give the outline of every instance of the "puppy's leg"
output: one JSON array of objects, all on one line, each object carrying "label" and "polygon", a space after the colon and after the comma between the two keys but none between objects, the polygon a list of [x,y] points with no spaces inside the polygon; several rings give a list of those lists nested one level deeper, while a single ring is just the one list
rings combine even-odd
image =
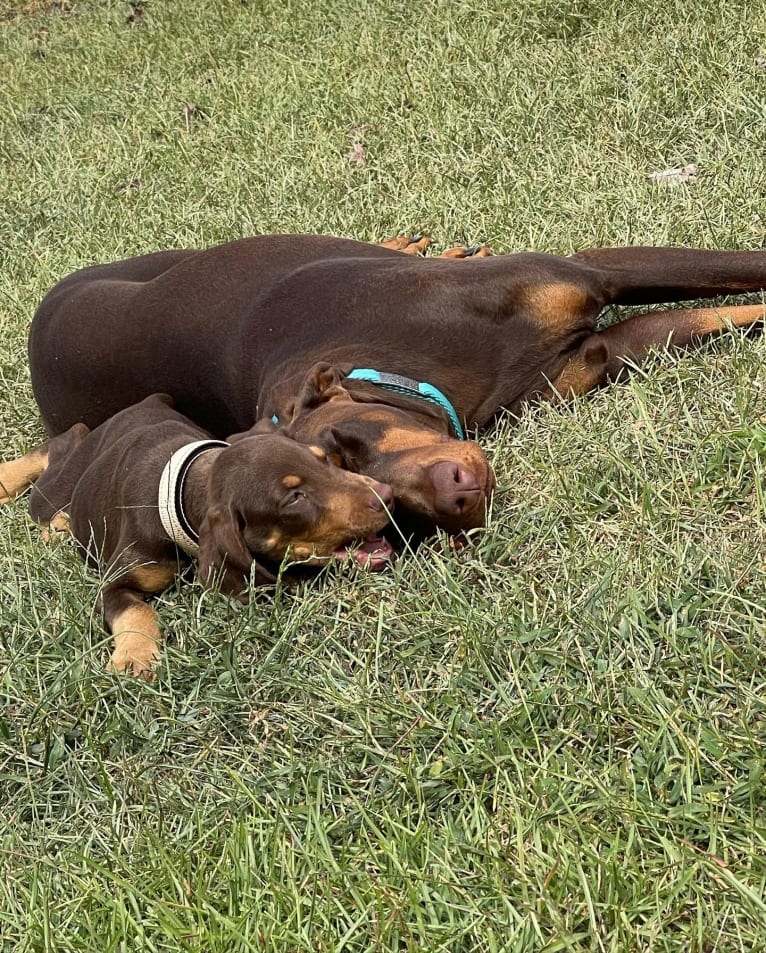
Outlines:
[{"label": "puppy's leg", "polygon": [[84,424],[78,423],[67,431],[40,445],[21,457],[0,464],[0,504],[7,502],[36,482],[52,461],[59,459],[67,454],[78,445],[90,429]]},{"label": "puppy's leg", "polygon": [[105,587],[102,598],[104,618],[113,635],[114,648],[108,667],[109,671],[124,672],[152,681],[160,656],[161,635],[157,611],[144,601],[144,596],[162,591],[170,583],[177,569],[175,565],[160,563],[131,568],[127,573]]},{"label": "puppy's leg", "polygon": [[680,309],[639,315],[588,336],[572,355],[560,374],[552,383],[556,391],[563,396],[581,394],[614,380],[629,368],[629,363],[641,364],[652,350],[668,346],[680,349],[696,347],[730,327],[749,327],[766,320],[766,305],[754,305],[724,306],[717,308]]},{"label": "puppy's leg", "polygon": [[144,601],[138,593],[123,588],[111,593],[108,601],[105,593],[104,602],[105,616],[114,637],[114,650],[107,668],[112,671],[128,673],[146,680],[153,680],[155,669],[160,657],[161,635],[156,611]]},{"label": "puppy's leg", "polygon": [[47,543],[57,541],[71,532],[70,519],[69,514],[60,509],[52,518],[48,524],[42,527],[40,535],[41,540]]},{"label": "puppy's leg", "polygon": [[48,466],[49,443],[47,442],[30,451],[22,457],[6,462],[0,463],[0,504],[8,502],[35,482]]}]

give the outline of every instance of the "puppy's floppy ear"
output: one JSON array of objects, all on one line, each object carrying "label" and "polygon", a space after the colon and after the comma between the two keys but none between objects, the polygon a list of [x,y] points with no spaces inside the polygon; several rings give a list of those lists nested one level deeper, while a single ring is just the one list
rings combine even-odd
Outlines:
[{"label": "puppy's floppy ear", "polygon": [[318,362],[309,371],[295,404],[292,415],[293,421],[302,411],[314,408],[323,403],[335,400],[352,400],[342,383],[345,376],[337,367],[325,362]]},{"label": "puppy's floppy ear", "polygon": [[243,520],[231,506],[218,504],[209,509],[200,529],[199,550],[199,574],[204,586],[211,587],[217,584],[221,591],[242,601],[247,602],[246,592],[252,566],[254,569],[254,580],[256,584],[272,584],[276,582],[275,576],[253,559],[245,544],[243,533]]}]

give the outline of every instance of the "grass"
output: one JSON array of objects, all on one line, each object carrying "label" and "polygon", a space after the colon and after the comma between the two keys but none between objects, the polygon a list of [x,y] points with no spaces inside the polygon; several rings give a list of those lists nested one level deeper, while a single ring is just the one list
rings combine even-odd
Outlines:
[{"label": "grass", "polygon": [[[158,601],[168,642],[159,680],[151,686],[104,673],[109,641],[94,606],[98,586],[67,543],[45,548],[19,500],[3,509],[0,530],[0,951],[125,951],[576,951],[719,953],[762,950],[766,944],[766,726],[764,585],[766,410],[765,342],[732,334],[693,356],[661,356],[626,384],[563,408],[543,407],[483,434],[501,483],[489,527],[469,550],[452,554],[441,542],[383,574],[331,573],[294,595],[241,608],[192,584],[171,589]],[[27,326],[42,295],[60,276],[85,264],[169,246],[200,246],[259,231],[319,231],[373,240],[402,231],[427,231],[442,244],[488,242],[497,252],[526,248],[563,253],[596,244],[665,243],[754,249],[764,243],[765,10],[747,2],[568,0],[409,3],[373,0],[146,3],[0,1],[0,362],[2,455],[24,451],[42,435],[29,385],[25,348]],[[676,190],[649,183],[647,173],[690,162],[698,163],[698,182]],[[344,158],[356,137],[367,151],[359,167]]]}]

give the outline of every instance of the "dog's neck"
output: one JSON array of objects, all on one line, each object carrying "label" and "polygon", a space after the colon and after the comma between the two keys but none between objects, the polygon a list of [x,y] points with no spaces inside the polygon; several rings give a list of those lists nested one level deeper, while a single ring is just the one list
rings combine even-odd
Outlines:
[{"label": "dog's neck", "polygon": [[193,460],[186,474],[183,489],[183,497],[182,502],[186,518],[199,535],[199,532],[209,507],[208,496],[208,489],[210,470],[214,462],[225,447],[210,449]]}]

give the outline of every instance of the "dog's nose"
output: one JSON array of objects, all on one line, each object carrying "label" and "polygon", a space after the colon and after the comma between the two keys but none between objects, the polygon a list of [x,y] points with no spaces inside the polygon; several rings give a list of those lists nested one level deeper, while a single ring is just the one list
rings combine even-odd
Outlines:
[{"label": "dog's nose", "polygon": [[436,494],[434,505],[437,513],[446,516],[459,516],[474,509],[483,498],[484,494],[474,473],[465,467],[453,462],[440,462],[431,467],[430,474]]},{"label": "dog's nose", "polygon": [[378,510],[386,509],[390,511],[394,508],[394,494],[391,486],[374,481],[370,486],[373,494],[369,504],[371,508]]}]

